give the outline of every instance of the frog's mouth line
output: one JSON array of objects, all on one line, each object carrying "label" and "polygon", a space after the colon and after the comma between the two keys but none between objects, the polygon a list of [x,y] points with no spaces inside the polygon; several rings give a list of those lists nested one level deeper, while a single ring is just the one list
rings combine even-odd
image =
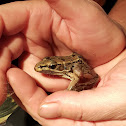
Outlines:
[{"label": "frog's mouth line", "polygon": [[[53,75],[42,73],[42,76],[53,79],[53,78],[56,79],[66,79],[68,78],[62,78],[62,76],[58,75]],[[70,79],[68,79],[68,80],[69,80]]]},{"label": "frog's mouth line", "polygon": [[43,71],[38,71],[41,73],[54,75],[62,76],[63,74],[62,70],[61,72],[59,71],[56,72],[55,70],[55,72],[50,70],[41,70]]}]

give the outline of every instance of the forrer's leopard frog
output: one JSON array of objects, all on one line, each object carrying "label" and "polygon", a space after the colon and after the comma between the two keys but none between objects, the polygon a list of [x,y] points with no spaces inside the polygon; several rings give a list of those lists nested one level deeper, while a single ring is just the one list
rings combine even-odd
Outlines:
[{"label": "forrer's leopard frog", "polygon": [[43,60],[36,64],[34,69],[36,70],[34,71],[40,72],[45,74],[56,75],[60,76],[64,78],[70,79],[71,81],[67,89],[69,90],[80,91],[90,89],[94,87],[98,82],[99,81],[99,77],[89,65],[88,65],[86,60],[80,55],[76,53],[73,53],[69,56],[52,56],[43,58]]}]

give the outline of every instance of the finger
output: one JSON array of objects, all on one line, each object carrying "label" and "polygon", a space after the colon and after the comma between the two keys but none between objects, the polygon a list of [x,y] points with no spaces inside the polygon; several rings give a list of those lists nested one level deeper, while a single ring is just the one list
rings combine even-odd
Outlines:
[{"label": "finger", "polygon": [[18,2],[14,2],[16,3],[12,3],[3,5],[0,6],[0,22],[3,22],[1,23],[0,23],[1,25],[1,29],[4,29],[2,30],[4,31],[0,30],[1,35],[3,32],[3,34],[8,35],[12,35],[17,33],[21,31],[25,26],[28,19],[28,14],[27,10],[24,5],[22,1],[22,4]]},{"label": "finger", "polygon": [[11,63],[11,56],[9,52],[8,48],[4,48],[0,50],[0,62],[1,60],[0,65],[0,104],[4,102],[2,101],[4,101],[7,94],[7,83],[6,74],[5,74],[7,69],[10,67]]},{"label": "finger", "polygon": [[3,71],[0,70],[0,105],[3,103],[6,97],[7,93],[7,83],[5,73],[4,75]]},{"label": "finger", "polygon": [[[47,2],[43,1],[25,1],[23,2],[15,2],[4,5],[1,5],[0,9],[0,13],[1,21],[0,19],[1,28],[0,26],[1,30],[0,33],[3,34],[8,35],[12,35],[16,34],[20,32],[22,33],[26,36],[26,40],[27,44],[24,44],[24,49],[40,58],[42,58],[42,55],[51,55],[52,53],[52,52],[47,50],[47,48],[50,50],[52,50],[50,46],[50,43],[47,42],[52,41],[51,39],[51,35],[50,28],[52,22],[51,17],[51,13],[50,15],[51,10]],[[39,11],[40,13],[37,12]],[[49,13],[44,13],[47,12]]]},{"label": "finger", "polygon": [[[80,16],[80,12],[84,11],[84,10],[88,13],[87,9],[89,9],[90,5],[90,4],[94,4],[94,2],[89,0],[90,1],[82,0],[77,1],[79,0],[68,0],[70,1],[62,0],[46,0],[53,9],[62,17],[66,19],[69,18],[67,19],[72,19],[76,20],[77,19],[74,17],[79,17]],[[87,15],[88,17],[88,14]]]},{"label": "finger", "polygon": [[[87,59],[88,59],[93,66],[97,66],[106,62],[107,62],[112,59],[116,56],[124,49],[125,45],[125,38],[124,34],[118,25],[115,25],[113,21],[109,18],[107,16],[103,10],[96,3],[91,0],[68,0],[70,1],[64,0],[46,0],[52,8],[54,10],[53,13],[54,18],[53,19],[52,29],[54,33],[55,33],[57,37],[60,37],[60,40],[64,42],[67,46],[81,54]],[[55,29],[58,25],[59,29]],[[66,37],[64,37],[63,35],[64,33]],[[67,42],[65,39],[63,38],[67,38]],[[62,30],[65,29],[64,31]],[[69,34],[69,39],[68,37]]]},{"label": "finger", "polygon": [[[119,101],[120,101],[120,97],[119,93],[114,94],[112,90],[108,87],[106,87],[106,88],[89,91],[86,91],[82,93],[70,92],[59,92],[55,93],[47,98],[42,104],[39,111],[39,115],[44,118],[67,118],[75,120],[95,121],[104,120],[116,119],[120,118],[120,119],[124,119],[125,117],[124,111],[126,111],[125,109],[123,110],[121,109],[122,105]],[[121,113],[118,117],[118,110]],[[105,94],[103,95],[100,94]],[[106,91],[107,89],[107,93]],[[122,100],[121,101],[122,103]],[[121,117],[120,116],[121,114]]]},{"label": "finger", "polygon": [[24,37],[20,34],[18,34],[13,36],[5,38],[4,37],[1,39],[0,46],[0,75],[1,73],[0,78],[1,78],[0,81],[0,104],[2,103],[6,96],[7,92],[7,86],[8,82],[7,84],[6,73],[7,69],[11,66],[11,61],[15,59],[22,53],[23,49],[23,45]]},{"label": "finger", "polygon": [[12,68],[8,70],[7,75],[9,82],[11,85],[16,95],[20,100],[27,111],[29,113],[37,120],[42,120],[37,113],[38,109],[39,105],[40,107],[40,102],[43,101],[43,100],[47,95],[41,88],[37,86],[34,80],[27,74],[21,70],[17,68]]},{"label": "finger", "polygon": [[[47,47],[49,43],[47,43],[47,41],[51,41],[51,37],[50,27],[52,22],[51,17],[51,13],[50,15],[51,10],[47,2],[43,1],[22,1],[18,2],[14,2],[0,6],[0,21],[1,27],[0,27],[2,30],[0,31],[1,35],[2,33],[6,35],[12,35],[20,32],[24,33],[27,37],[29,41],[29,43],[32,41],[37,43],[42,46]],[[42,41],[46,41],[46,43],[42,44]]]},{"label": "finger", "polygon": [[[12,6],[7,5],[0,5],[0,37],[2,37],[1,41],[0,42],[0,74],[0,104],[4,101],[7,94],[7,84],[6,73],[7,69],[11,66],[11,61],[16,58],[21,54],[23,47],[22,39],[23,40],[24,40],[21,34],[17,34],[17,36],[13,36],[6,38],[5,38],[1,35],[12,35],[19,32],[24,26],[26,19],[27,15],[26,17],[25,11],[22,10],[24,9],[20,9],[16,11],[15,12],[16,6],[13,9],[14,4],[13,2]],[[22,18],[19,17],[23,16],[22,17]]]},{"label": "finger", "polygon": [[45,125],[52,126],[65,126],[63,125],[72,126],[74,125],[77,126],[75,125],[80,126],[95,126],[93,125],[98,126],[125,126],[126,125],[126,121],[124,120],[119,120],[105,121],[91,122],[92,121],[87,122],[89,121],[77,121],[64,118],[56,119],[58,118],[54,119],[50,120],[52,119],[45,119]]},{"label": "finger", "polygon": [[1,48],[0,53],[0,62],[1,60],[0,65],[0,70],[2,70],[4,72],[8,71],[7,70],[11,65],[11,61],[19,57],[23,51],[23,43],[25,40],[23,36],[21,35],[23,34],[16,34],[18,35],[14,35],[6,38],[1,39],[1,43],[0,44]]}]

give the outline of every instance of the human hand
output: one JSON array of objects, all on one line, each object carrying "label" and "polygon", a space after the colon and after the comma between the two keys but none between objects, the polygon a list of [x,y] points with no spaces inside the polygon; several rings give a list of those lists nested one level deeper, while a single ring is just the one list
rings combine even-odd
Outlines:
[{"label": "human hand", "polygon": [[[61,91],[54,93],[48,97],[44,90],[37,86],[36,82],[29,76],[25,73],[19,69],[15,68],[8,70],[8,78],[16,94],[21,101],[18,100],[19,104],[23,104],[22,106],[28,112],[41,124],[46,125],[59,125],[61,126],[65,124],[70,125],[85,125],[89,126],[94,124],[98,125],[102,125],[104,124],[108,126],[113,124],[114,125],[120,125],[126,122],[124,121],[113,121],[116,119],[125,119],[125,107],[122,106],[125,106],[125,90],[124,86],[125,78],[120,77],[120,75],[125,75],[125,73],[123,65],[125,65],[125,60],[123,61],[125,57],[125,50],[122,54],[121,52],[124,48],[125,44],[125,37],[121,29],[110,20],[102,11],[98,6],[89,2],[84,1],[80,4],[73,0],[73,4],[78,5],[77,9],[78,8],[82,9],[82,3],[88,5],[86,9],[84,5],[84,12],[87,10],[91,13],[89,17],[86,12],[88,19],[83,18],[84,22],[86,19],[87,24],[83,23],[86,28],[88,28],[88,35],[87,33],[87,29],[83,30],[83,26],[80,27],[77,22],[74,18],[79,14],[71,13],[75,14],[73,19],[69,18],[74,24],[74,30],[72,26],[70,27],[74,32],[76,36],[71,33],[74,38],[72,41],[67,41],[69,40],[69,36],[63,32],[62,35],[60,32],[55,32],[57,27],[53,27],[55,28],[53,32],[54,36],[52,38],[53,42],[59,50],[59,53],[57,50],[53,50],[55,55],[63,55],[69,53],[70,49],[64,50],[67,47],[71,47],[73,50],[78,52],[87,58],[93,66],[99,66],[95,69],[99,74],[101,76],[101,80],[97,88],[93,90],[79,92],[73,92]],[[36,79],[41,85],[42,79],[46,79],[40,75],[34,73],[30,73],[30,69],[37,60],[34,56],[30,56],[23,60],[23,69]],[[56,80],[53,86],[52,78],[49,80],[47,86],[43,81],[42,85],[45,90],[50,91],[54,91],[62,89],[69,83],[65,84],[63,83],[66,81]],[[66,20],[68,18],[65,14],[71,15],[71,14],[63,12],[64,14],[60,14],[65,4],[65,8],[69,10],[71,8],[66,6],[67,5],[72,5],[68,3],[66,5],[62,0],[58,3],[53,2],[49,5],[56,10],[59,15],[64,16]],[[50,102],[54,103],[58,103],[58,106],[49,107]],[[42,111],[42,115],[39,111],[40,104],[44,104]],[[94,20],[98,19],[98,24],[96,28],[93,24],[96,25]],[[121,105],[122,107],[121,111],[113,111],[119,109]],[[41,58],[45,56],[43,54],[37,57]],[[53,22],[57,22],[57,20],[54,21],[54,19],[60,19],[58,18],[53,18]],[[101,66],[99,65],[106,62],[109,62]],[[75,40],[78,40],[77,46]],[[62,82],[63,86],[58,84]],[[63,27],[59,27],[58,31]],[[82,40],[84,41],[84,45],[82,44]],[[36,60],[32,62],[32,58]],[[77,29],[78,33],[74,31]],[[111,34],[110,29],[112,29],[112,33]],[[94,51],[96,56],[94,58]],[[95,17],[101,17],[100,19]],[[114,80],[116,75],[116,81]],[[113,106],[107,106],[111,104]],[[63,37],[65,34],[66,38]],[[54,14],[57,13],[53,11]],[[97,16],[95,15],[97,11]],[[28,65],[31,63],[33,65]],[[91,12],[88,10],[92,10]],[[87,46],[89,49],[88,51]],[[85,34],[85,36],[82,35]]]},{"label": "human hand", "polygon": [[[0,38],[1,42],[0,45],[1,49],[0,56],[0,83],[0,105],[4,101],[7,93],[7,82],[6,73],[9,68],[10,70],[11,65],[11,61],[18,58],[22,55],[27,59],[26,57],[30,57],[30,58],[33,62],[30,66],[29,68],[29,64],[27,68],[33,69],[34,60],[35,59],[31,57],[33,56],[36,57],[40,57],[40,54],[47,55],[51,55],[52,53],[48,51],[49,47],[48,42],[44,42],[50,40],[50,33],[49,28],[51,24],[52,23],[49,23],[50,15],[44,12],[50,8],[46,2],[44,1],[36,1],[32,2],[30,1],[26,1],[24,2],[16,2],[0,6],[0,25],[1,23],[0,33],[1,37]],[[39,47],[39,43],[41,46],[41,42],[43,43],[41,47],[40,45]],[[44,19],[42,23],[41,21],[44,17]],[[27,63],[28,64],[26,60],[22,60]],[[47,18],[45,18],[46,14]],[[48,49],[46,47],[48,46]],[[43,9],[44,11],[41,10]],[[39,11],[40,13],[37,12]]]},{"label": "human hand", "polygon": [[[41,74],[37,73],[33,70],[34,65],[44,57],[46,56],[55,55],[68,55],[73,52],[71,51],[77,52],[85,57],[92,66],[95,67],[99,65],[109,61],[118,55],[123,49],[125,45],[125,38],[121,28],[122,27],[118,28],[117,27],[112,20],[110,20],[100,7],[95,2],[91,1],[84,1],[86,2],[80,0],[80,2],[78,1],[70,1],[66,3],[65,2],[57,3],[65,6],[60,6],[54,3],[56,2],[53,1],[50,5],[52,8],[48,8],[49,16],[51,16],[46,20],[44,18],[42,22],[46,22],[42,29],[48,29],[46,33],[41,33],[45,35],[47,33],[48,37],[44,38],[45,41],[40,42],[38,47],[40,47],[44,45],[45,49],[43,52],[35,48],[35,52],[36,54],[36,49],[39,55],[37,57],[39,58],[27,56],[27,58],[23,57],[21,60],[22,62],[20,66],[20,67],[28,73],[34,78],[35,78],[40,86],[47,91],[51,92],[66,88],[68,85],[68,81],[64,80],[64,79],[58,79],[54,81],[53,80],[55,79],[49,79],[45,76],[41,76]],[[58,85],[56,84],[61,82],[61,80],[63,81],[64,85]],[[73,7],[78,9],[72,9],[71,6],[71,2]],[[55,4],[55,6],[53,10],[53,3]],[[49,23],[48,21],[50,17],[50,19],[52,19]],[[65,8],[65,12],[61,10]],[[103,23],[103,19],[105,23],[106,21],[106,24]],[[84,12],[83,14],[81,13],[80,15],[80,12]],[[48,25],[46,25],[47,21],[48,23]],[[111,31],[116,31],[114,33]],[[119,36],[117,37],[115,39],[115,36]],[[83,6],[84,7],[80,7],[78,6]],[[48,28],[50,28],[50,32],[49,30]],[[23,59],[25,59],[25,63],[24,61]],[[49,25],[50,23],[51,22],[51,25]],[[89,10],[91,11],[86,11]],[[79,25],[82,24],[84,25]],[[110,29],[111,26],[111,30]]]}]

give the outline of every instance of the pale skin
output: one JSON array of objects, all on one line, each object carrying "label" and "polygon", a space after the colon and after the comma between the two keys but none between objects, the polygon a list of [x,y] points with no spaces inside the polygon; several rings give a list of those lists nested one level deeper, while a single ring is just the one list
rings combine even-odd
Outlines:
[{"label": "pale skin", "polygon": [[[48,0],[47,2],[43,1],[33,1],[19,2],[6,5],[0,6],[0,14],[1,16],[0,21],[1,25],[0,29],[1,37],[2,35],[0,44],[2,49],[0,57],[0,92],[1,104],[5,97],[6,75],[15,93],[15,99],[34,119],[45,126],[64,126],[64,124],[68,126],[103,126],[115,126],[126,125],[126,85],[126,74],[125,70],[126,62],[125,39],[125,35],[121,26],[113,22],[103,11],[98,5],[88,0],[60,0],[58,3],[58,0]],[[34,65],[44,57],[52,55],[68,55],[73,51],[77,52],[85,57],[95,69],[96,72],[100,75],[101,79],[96,89],[79,92],[81,93],[70,91],[60,91],[67,88],[69,81],[64,79],[49,78],[34,71]],[[18,58],[19,57],[20,68],[10,68],[11,64],[11,60]],[[45,91],[56,92],[49,96],[48,96]],[[42,112],[40,114],[40,107]]]}]

